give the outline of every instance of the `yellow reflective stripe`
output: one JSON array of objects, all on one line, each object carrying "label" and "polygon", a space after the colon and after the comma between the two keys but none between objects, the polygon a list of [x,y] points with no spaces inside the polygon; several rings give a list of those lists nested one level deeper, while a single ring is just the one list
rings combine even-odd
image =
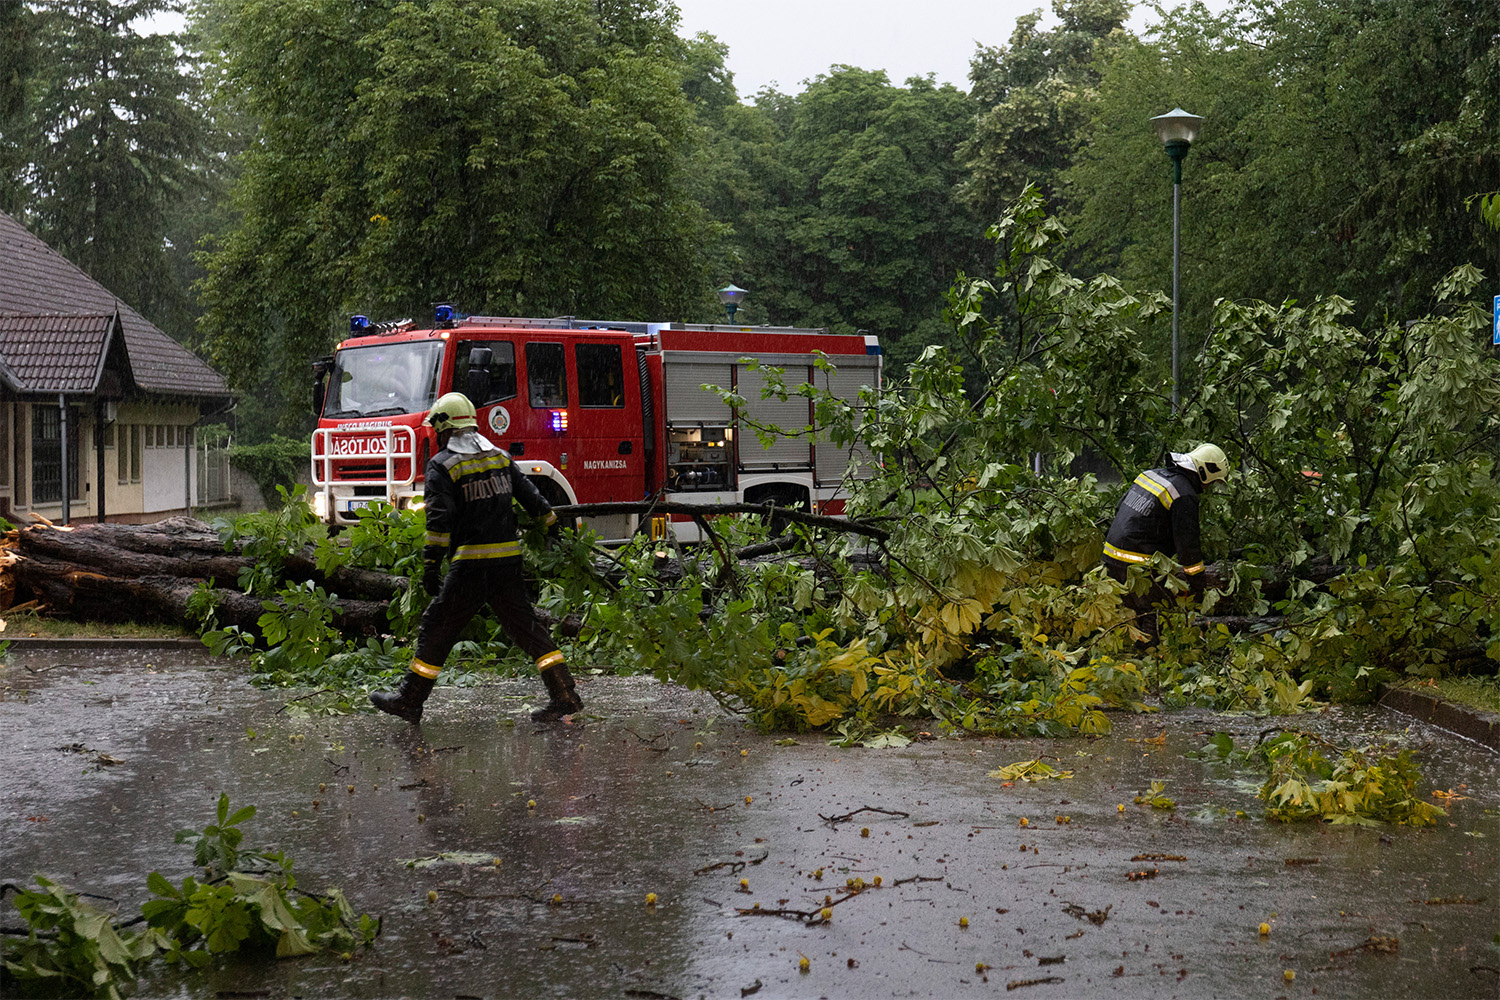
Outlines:
[{"label": "yellow reflective stripe", "polygon": [[1184,567],[1184,573],[1188,575],[1194,575],[1203,573],[1205,570],[1205,565],[1202,561],[1192,566]]},{"label": "yellow reflective stripe", "polygon": [[505,558],[520,556],[522,552],[521,543],[517,540],[498,543],[481,543],[460,545],[452,558],[456,561]]},{"label": "yellow reflective stripe", "polygon": [[453,478],[458,478],[492,470],[502,470],[509,466],[510,462],[503,454],[461,460],[453,465],[449,471]]},{"label": "yellow reflective stripe", "polygon": [[418,658],[414,658],[410,668],[411,672],[415,673],[422,677],[433,680],[437,679],[441,671],[441,667],[432,665],[425,662]]},{"label": "yellow reflective stripe", "polygon": [[1119,561],[1137,563],[1149,563],[1152,555],[1123,550],[1107,542],[1104,546],[1104,554]]},{"label": "yellow reflective stripe", "polygon": [[450,534],[445,532],[439,532],[427,531],[425,537],[425,546],[432,546],[447,548],[450,543]]},{"label": "yellow reflective stripe", "polygon": [[536,659],[536,666],[539,672],[544,671],[552,667],[563,663],[565,658],[561,651],[555,650]]},{"label": "yellow reflective stripe", "polygon": [[1152,493],[1168,510],[1178,494],[1176,488],[1169,482],[1158,478],[1148,471],[1139,474],[1134,484]]}]

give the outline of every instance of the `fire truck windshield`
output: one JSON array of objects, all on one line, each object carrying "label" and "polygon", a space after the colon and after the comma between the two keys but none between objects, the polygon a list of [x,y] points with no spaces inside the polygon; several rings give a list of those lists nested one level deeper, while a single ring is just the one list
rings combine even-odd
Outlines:
[{"label": "fire truck windshield", "polygon": [[435,401],[441,357],[446,341],[400,342],[348,348],[337,351],[322,414],[325,418],[348,418],[386,416],[427,411]]}]

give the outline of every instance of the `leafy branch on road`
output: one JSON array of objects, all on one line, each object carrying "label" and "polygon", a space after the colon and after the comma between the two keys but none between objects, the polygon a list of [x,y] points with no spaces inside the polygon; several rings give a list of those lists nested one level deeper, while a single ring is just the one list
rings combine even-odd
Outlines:
[{"label": "leafy branch on road", "polygon": [[204,870],[203,882],[189,875],[177,886],[157,871],[149,874],[146,887],[155,897],[143,904],[137,917],[124,921],[51,879],[37,875],[35,887],[4,886],[15,893],[14,905],[27,926],[21,929],[5,928],[3,979],[9,995],[73,997],[86,996],[119,1000],[121,988],[133,980],[140,965],[154,957],[199,969],[225,954],[253,951],[284,958],[335,950],[348,956],[357,945],[369,945],[379,930],[379,920],[355,912],[339,889],[331,888],[319,896],[298,888],[291,858],[284,853],[242,851],[242,824],[255,816],[253,805],[231,812],[227,795],[220,795],[215,820],[200,831],[180,830],[176,842],[194,845],[194,864]]}]

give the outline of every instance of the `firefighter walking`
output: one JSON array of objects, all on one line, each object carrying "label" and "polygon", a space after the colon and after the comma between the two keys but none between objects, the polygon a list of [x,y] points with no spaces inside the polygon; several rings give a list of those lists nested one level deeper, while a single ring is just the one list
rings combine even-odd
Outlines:
[{"label": "firefighter walking", "polygon": [[[582,709],[572,677],[547,628],[537,618],[524,584],[514,502],[518,502],[532,515],[553,524],[557,518],[537,489],[504,452],[478,433],[475,406],[462,393],[449,393],[438,399],[424,421],[437,431],[439,450],[426,465],[424,501],[427,523],[425,540],[423,586],[434,598],[421,618],[415,658],[396,691],[371,693],[370,700],[379,709],[414,723],[420,721],[425,702],[462,629],[487,602],[509,638],[534,659],[549,696],[549,703],[531,714],[533,721],[556,721]],[[451,558],[446,576],[440,569],[445,554]]]},{"label": "firefighter walking", "polygon": [[[1187,453],[1171,453],[1172,465],[1141,472],[1122,498],[1106,538],[1102,564],[1110,576],[1123,584],[1130,564],[1149,565],[1155,552],[1171,556],[1181,565],[1192,594],[1201,598],[1204,590],[1204,565],[1200,534],[1200,498],[1214,483],[1227,481],[1228,459],[1220,447],[1205,442]],[[1171,597],[1159,583],[1154,583],[1146,595],[1127,595],[1125,603],[1140,614],[1147,614],[1154,605]],[[1145,632],[1155,634],[1154,620],[1147,620]]]}]

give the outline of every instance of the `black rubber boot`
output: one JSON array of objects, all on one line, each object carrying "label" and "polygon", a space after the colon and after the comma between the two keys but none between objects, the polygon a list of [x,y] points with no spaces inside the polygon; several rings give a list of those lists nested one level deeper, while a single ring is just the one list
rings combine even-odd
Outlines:
[{"label": "black rubber boot", "polygon": [[396,690],[392,692],[375,692],[370,694],[370,700],[375,707],[382,711],[399,717],[413,723],[419,722],[423,713],[423,706],[435,683],[434,679],[425,677],[409,670],[402,679]]},{"label": "black rubber boot", "polygon": [[565,663],[558,663],[541,671],[540,675],[546,686],[550,699],[548,705],[531,713],[532,721],[545,722],[555,721],[579,711],[582,707],[582,703],[575,691],[574,682]]}]

